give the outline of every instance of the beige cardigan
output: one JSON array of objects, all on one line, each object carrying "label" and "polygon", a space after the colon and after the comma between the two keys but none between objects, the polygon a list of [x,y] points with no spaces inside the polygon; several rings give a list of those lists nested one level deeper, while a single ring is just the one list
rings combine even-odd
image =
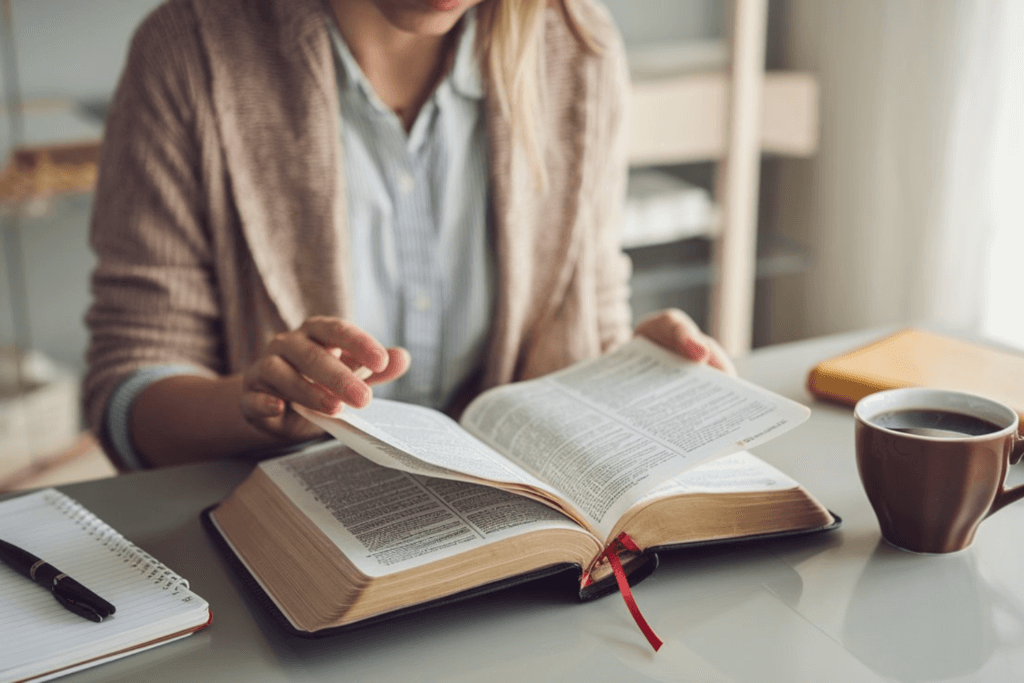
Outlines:
[{"label": "beige cardigan", "polygon": [[[91,336],[83,398],[90,425],[105,443],[103,417],[110,392],[132,371],[149,364],[188,363],[214,375],[236,373],[249,365],[274,333],[299,326],[309,314],[346,315],[350,290],[346,269],[348,243],[336,85],[322,0],[168,0],[137,30],[107,124],[90,238],[99,260],[92,282],[94,302],[86,317]],[[510,127],[490,89],[485,99],[491,174],[492,241],[500,274],[496,313],[480,378],[469,394],[490,386],[545,373],[615,346],[629,336],[628,262],[618,247],[618,219],[626,171],[623,118],[628,86],[622,42],[603,9],[588,0],[578,3],[584,25],[603,48],[598,56],[581,48],[558,11],[549,8],[544,30],[543,92],[548,146],[544,157],[551,187],[540,194],[522,148],[512,144]]]}]

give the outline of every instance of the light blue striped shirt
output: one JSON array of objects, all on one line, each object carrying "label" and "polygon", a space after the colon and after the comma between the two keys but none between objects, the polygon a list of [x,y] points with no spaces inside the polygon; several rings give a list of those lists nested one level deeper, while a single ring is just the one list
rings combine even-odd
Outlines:
[{"label": "light blue striped shirt", "polygon": [[[478,367],[490,327],[495,291],[495,267],[487,229],[489,175],[481,73],[475,50],[475,12],[467,12],[451,70],[421,109],[407,135],[398,116],[381,102],[345,44],[332,19],[328,18],[338,83],[349,227],[353,310],[348,318],[386,346],[405,346],[413,357],[409,371],[395,382],[374,387],[374,395],[441,408],[448,403],[457,389]],[[112,443],[127,466],[144,466],[131,444],[128,419],[134,400],[150,383],[171,375],[190,373],[188,365],[163,365],[140,369],[121,383],[108,401],[107,426]]]},{"label": "light blue striped shirt", "polygon": [[441,408],[478,364],[489,329],[494,291],[493,265],[486,226],[488,167],[481,75],[475,51],[475,14],[470,10],[457,47],[452,69],[421,109],[407,136],[398,116],[380,101],[331,21],[342,116],[342,147],[345,162],[351,238],[353,301],[351,320],[387,346],[405,346],[413,359],[408,373],[397,381],[375,388],[374,395]]}]

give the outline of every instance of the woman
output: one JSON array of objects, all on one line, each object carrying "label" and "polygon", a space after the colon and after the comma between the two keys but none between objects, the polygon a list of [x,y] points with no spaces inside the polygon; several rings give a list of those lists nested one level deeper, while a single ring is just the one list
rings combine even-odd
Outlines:
[{"label": "woman", "polygon": [[[309,438],[318,431],[290,408],[294,402],[327,412],[368,403],[373,392],[458,412],[472,396],[489,386],[539,375],[603,352],[629,338],[628,262],[618,249],[617,224],[626,171],[623,117],[627,88],[623,47],[605,12],[587,0],[169,0],[137,32],[108,120],[91,239],[100,260],[93,278],[94,303],[87,317],[92,335],[84,393],[90,424],[123,469],[252,453]],[[683,354],[728,369],[725,355],[679,311],[665,311],[646,320],[635,330]]]}]

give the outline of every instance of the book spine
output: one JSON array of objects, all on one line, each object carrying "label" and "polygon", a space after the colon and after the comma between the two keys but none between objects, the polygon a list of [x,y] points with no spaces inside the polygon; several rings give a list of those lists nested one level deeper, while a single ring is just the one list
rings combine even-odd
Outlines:
[{"label": "book spine", "polygon": [[146,552],[128,540],[122,535],[97,517],[74,499],[54,490],[46,495],[47,501],[90,535],[101,545],[155,584],[162,587],[172,595],[177,595],[189,590],[188,581]]}]

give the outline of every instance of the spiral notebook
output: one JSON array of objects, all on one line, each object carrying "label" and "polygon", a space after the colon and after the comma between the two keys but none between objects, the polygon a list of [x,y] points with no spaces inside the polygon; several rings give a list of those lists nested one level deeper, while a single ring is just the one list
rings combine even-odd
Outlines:
[{"label": "spiral notebook", "polygon": [[62,607],[50,593],[0,562],[0,683],[19,681],[44,681],[160,645],[191,634],[211,623],[209,603],[190,591],[187,581],[124,537],[72,499],[54,489],[47,489],[0,502],[0,538],[9,542],[49,562],[116,606],[116,613],[101,623],[90,622]]}]

